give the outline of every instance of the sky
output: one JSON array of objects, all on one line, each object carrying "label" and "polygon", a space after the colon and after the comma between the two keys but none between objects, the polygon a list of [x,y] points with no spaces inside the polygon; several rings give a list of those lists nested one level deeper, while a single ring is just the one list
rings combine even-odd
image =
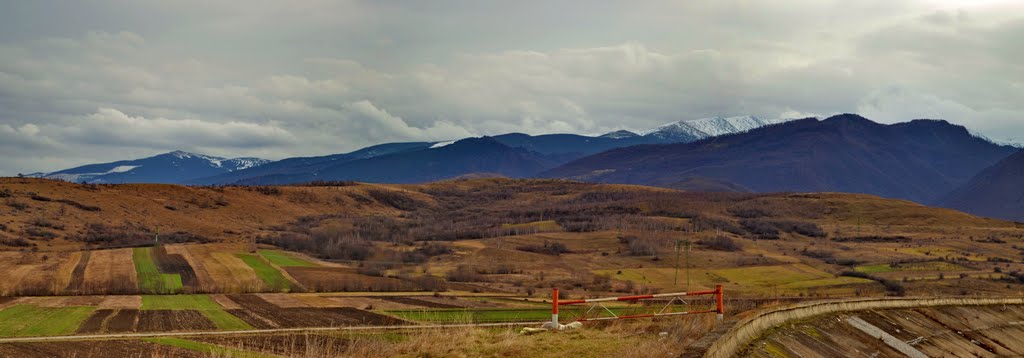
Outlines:
[{"label": "sky", "polygon": [[340,153],[383,142],[436,141],[513,132],[598,134],[620,129],[640,130],[679,120],[719,116],[752,115],[771,118],[815,116],[852,112],[886,124],[920,118],[946,119],[992,139],[1024,142],[1024,0],[850,0],[508,1],[324,1],[95,0],[91,1],[0,1],[0,175],[53,171],[83,164],[144,157],[178,149],[228,157],[253,156],[270,159]]}]

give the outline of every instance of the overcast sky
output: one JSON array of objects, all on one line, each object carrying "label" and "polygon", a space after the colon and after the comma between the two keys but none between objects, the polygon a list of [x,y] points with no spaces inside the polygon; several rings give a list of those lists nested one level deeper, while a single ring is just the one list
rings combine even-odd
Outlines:
[{"label": "overcast sky", "polygon": [[508,1],[218,1],[178,0],[0,1],[0,175],[55,170],[82,164],[141,157],[178,149],[223,156],[257,156],[271,159],[345,152],[381,142],[442,140],[514,132],[537,134],[560,132],[594,134],[620,129],[643,129],[682,119],[738,115],[785,117],[852,112],[886,123],[922,118],[943,118],[991,138],[1024,140],[1024,0],[850,0]]}]

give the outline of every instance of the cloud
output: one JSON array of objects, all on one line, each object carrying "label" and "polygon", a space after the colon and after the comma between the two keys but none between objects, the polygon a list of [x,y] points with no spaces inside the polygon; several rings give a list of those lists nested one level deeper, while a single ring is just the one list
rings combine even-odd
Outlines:
[{"label": "cloud", "polygon": [[0,159],[0,175],[155,154],[174,149],[205,151],[213,155],[283,157],[344,152],[387,141],[429,141],[512,132],[538,133],[599,133],[620,129],[645,129],[678,119],[749,114],[770,117],[859,111],[869,117],[889,122],[925,117],[947,118],[993,138],[1024,137],[1020,96],[1024,88],[1024,3],[989,1],[960,6],[950,2],[915,0],[782,0],[765,3],[732,0],[675,2],[647,0],[625,3],[578,1],[555,3],[530,0],[506,3],[439,3],[426,6],[417,2],[314,1],[292,4],[261,1],[200,6],[193,0],[165,3],[103,1],[62,3],[58,13],[44,0],[10,5],[0,17],[0,146],[7,159]]},{"label": "cloud", "polygon": [[132,117],[118,110],[109,108],[100,108],[97,112],[82,118],[66,122],[59,126],[51,126],[58,136],[78,143],[102,145],[173,148],[177,146],[188,147],[200,147],[239,148],[288,145],[296,142],[296,138],[286,130],[270,125],[234,121],[221,123],[208,122],[195,119],[179,119]]}]

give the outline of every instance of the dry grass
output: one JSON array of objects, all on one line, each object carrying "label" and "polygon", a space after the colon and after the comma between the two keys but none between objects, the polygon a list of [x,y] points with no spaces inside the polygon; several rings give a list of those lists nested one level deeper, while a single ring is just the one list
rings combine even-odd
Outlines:
[{"label": "dry grass", "polygon": [[[579,331],[545,332],[533,335],[520,335],[517,328],[454,328],[401,332],[387,332],[374,334],[358,333],[337,334],[329,336],[311,335],[297,335],[278,339],[273,353],[291,357],[526,357],[553,356],[592,357],[674,357],[679,355],[694,341],[713,328],[715,321],[712,315],[668,319],[621,321],[608,324],[589,324]],[[268,351],[266,344],[255,338],[237,337],[230,343],[219,342],[220,345],[246,351]],[[660,337],[660,332],[666,332],[668,336]]]},{"label": "dry grass", "polygon": [[118,291],[123,290],[134,293],[138,288],[137,276],[132,258],[133,250],[127,249],[99,250],[93,251],[86,267],[82,287],[83,291],[93,293],[127,293]]}]

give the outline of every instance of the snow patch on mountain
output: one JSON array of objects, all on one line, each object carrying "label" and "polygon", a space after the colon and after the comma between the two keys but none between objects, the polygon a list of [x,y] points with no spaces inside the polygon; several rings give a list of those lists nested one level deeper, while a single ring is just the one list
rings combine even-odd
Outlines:
[{"label": "snow patch on mountain", "polygon": [[455,140],[453,140],[449,141],[439,142],[434,144],[429,147],[431,149],[444,147],[452,144],[456,142]]},{"label": "snow patch on mountain", "polygon": [[784,122],[790,119],[764,119],[754,116],[737,116],[733,117],[717,117],[683,120],[666,124],[653,129],[641,132],[640,134],[668,140],[689,141],[730,134],[741,133],[765,126]]},{"label": "snow patch on mountain", "polygon": [[134,166],[130,165],[121,165],[123,166],[119,166],[115,167],[104,173],[96,174],[97,175],[109,174],[114,173],[118,173],[127,172],[139,167],[141,166],[139,165]]}]

